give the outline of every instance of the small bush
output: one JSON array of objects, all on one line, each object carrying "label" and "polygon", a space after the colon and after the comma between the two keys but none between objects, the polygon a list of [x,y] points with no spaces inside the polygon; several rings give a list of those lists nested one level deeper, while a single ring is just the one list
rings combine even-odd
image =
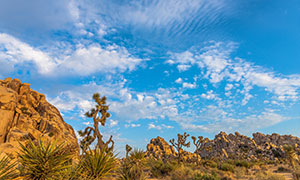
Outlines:
[{"label": "small bush", "polygon": [[300,180],[300,170],[296,170],[293,172],[293,176],[295,180]]},{"label": "small bush", "polygon": [[184,166],[181,166],[170,173],[170,177],[168,177],[172,180],[191,180],[191,179],[195,177],[193,177],[194,173],[192,169]]},{"label": "small bush", "polygon": [[149,163],[151,174],[152,176],[157,178],[159,177],[163,177],[168,175],[177,168],[177,164],[176,164],[169,162],[164,163],[162,160],[151,160],[153,161]]},{"label": "small bush", "polygon": [[237,161],[236,160],[235,165],[239,167],[244,167],[248,169],[249,167],[250,169],[250,163],[244,160],[240,160],[242,161]]},{"label": "small bush", "polygon": [[205,175],[199,174],[195,174],[194,178],[191,180],[221,180],[221,178],[215,174],[203,174]]},{"label": "small bush", "polygon": [[117,160],[115,155],[111,152],[110,151],[106,152],[105,149],[99,149],[97,146],[94,150],[88,149],[81,159],[80,165],[82,168],[82,172],[86,178],[91,179],[100,179],[109,176],[113,174],[113,171],[117,169]]},{"label": "small bush", "polygon": [[279,168],[275,171],[278,172],[291,172],[291,170],[282,166],[278,167]]},{"label": "small bush", "polygon": [[216,168],[217,167],[217,163],[211,160],[204,160],[203,162],[202,160],[202,165],[206,167]]},{"label": "small bush", "polygon": [[223,171],[225,171],[234,172],[234,166],[230,164],[226,163],[224,163],[220,165],[219,169]]},{"label": "small bush", "polygon": [[255,180],[285,180],[285,177],[278,175],[277,175],[270,173],[260,173],[256,175]]}]

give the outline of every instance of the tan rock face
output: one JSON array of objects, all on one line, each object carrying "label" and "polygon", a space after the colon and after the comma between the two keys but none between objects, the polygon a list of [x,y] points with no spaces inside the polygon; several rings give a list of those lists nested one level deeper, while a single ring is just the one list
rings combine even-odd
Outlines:
[{"label": "tan rock face", "polygon": [[[162,138],[158,136],[157,138],[153,138],[147,146],[147,151],[146,153],[148,157],[152,157],[156,159],[176,159],[177,155],[174,148],[167,142]],[[182,160],[184,160],[186,162],[194,162],[196,163],[200,161],[201,159],[201,158],[198,154],[185,151],[183,151],[182,154]]]},{"label": "tan rock face", "polygon": [[44,95],[32,90],[30,84],[24,83],[22,84],[20,80],[8,78],[4,80],[0,80],[0,120],[1,124],[0,129],[0,153],[3,152],[7,154],[15,155],[19,148],[18,141],[23,142],[30,138],[34,140],[40,138],[52,141],[55,140],[66,143],[71,151],[77,154],[79,153],[79,148],[76,136],[72,127],[66,123],[64,121],[58,110],[54,106],[47,102]]},{"label": "tan rock face", "polygon": [[175,157],[176,155],[176,153],[173,147],[167,143],[164,139],[158,136],[157,138],[153,138],[147,146],[147,155],[151,157],[153,157],[157,159],[162,159],[166,158]]},{"label": "tan rock face", "polygon": [[231,134],[227,135],[226,133],[222,132],[215,136],[215,139],[204,142],[201,146],[196,152],[198,154],[203,158],[214,158],[218,157],[226,159],[228,158],[235,159],[263,159],[274,160],[284,156],[284,152],[283,147],[285,145],[291,145],[295,147],[296,151],[300,152],[299,146],[300,144],[300,139],[296,137],[288,135],[284,135],[282,136],[278,134],[266,135],[259,133],[253,133],[253,139],[249,137],[241,135],[240,133]]}]

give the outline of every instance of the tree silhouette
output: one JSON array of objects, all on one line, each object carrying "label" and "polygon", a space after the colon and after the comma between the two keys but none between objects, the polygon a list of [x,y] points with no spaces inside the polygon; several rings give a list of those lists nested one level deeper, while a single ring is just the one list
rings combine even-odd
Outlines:
[{"label": "tree silhouette", "polygon": [[[93,98],[96,103],[95,108],[93,108],[89,111],[85,113],[85,117],[93,118],[94,123],[92,128],[91,126],[87,127],[86,127],[84,131],[79,131],[79,135],[84,138],[80,141],[80,146],[82,149],[84,153],[88,147],[97,139],[97,142],[96,147],[101,148],[99,149],[104,149],[107,151],[112,151],[114,146],[114,141],[112,140],[112,136],[110,136],[109,140],[106,142],[103,141],[103,135],[100,133],[99,128],[99,124],[100,122],[102,126],[105,126],[106,120],[110,117],[110,113],[107,112],[109,108],[109,107],[106,103],[106,98],[105,96],[101,97],[99,93],[94,93]],[[108,146],[111,142],[111,146],[109,148]]]},{"label": "tree silhouette", "polygon": [[203,136],[198,136],[198,141],[197,138],[194,136],[190,137],[193,139],[193,143],[196,147],[196,151],[199,149],[204,141]]},{"label": "tree silhouette", "polygon": [[188,135],[185,131],[183,135],[182,135],[178,133],[177,136],[177,141],[176,143],[174,138],[170,140],[170,142],[175,149],[177,150],[178,154],[178,163],[180,162],[183,151],[183,149],[181,148],[186,147],[190,147],[190,142],[186,142],[187,138],[189,135],[189,133]]},{"label": "tree silhouette", "polygon": [[132,147],[130,147],[127,143],[126,146],[126,159],[128,159],[128,155],[129,153],[132,149]]}]

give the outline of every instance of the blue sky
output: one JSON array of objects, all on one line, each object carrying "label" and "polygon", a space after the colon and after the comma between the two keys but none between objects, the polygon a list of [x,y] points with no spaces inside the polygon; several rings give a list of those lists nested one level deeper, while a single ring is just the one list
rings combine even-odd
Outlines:
[{"label": "blue sky", "polygon": [[30,83],[32,88],[46,95],[48,100],[60,110],[66,122],[72,125],[76,131],[87,126],[91,121],[82,115],[93,105],[92,94],[96,92],[107,96],[112,116],[102,130],[105,135],[113,134],[120,152],[124,149],[125,143],[140,148],[145,148],[150,139],[159,135],[168,140],[185,131],[195,135],[203,135],[211,138],[220,131],[231,132],[238,131],[249,136],[254,132],[290,134],[300,136],[300,93],[300,2],[296,0],[285,1],[281,0],[251,0],[247,1],[229,0],[155,0],[151,1],[141,0],[123,1],[75,0],[44,1],[36,0],[23,1],[13,0],[7,1],[1,0],[0,5],[0,78],[11,77]]}]

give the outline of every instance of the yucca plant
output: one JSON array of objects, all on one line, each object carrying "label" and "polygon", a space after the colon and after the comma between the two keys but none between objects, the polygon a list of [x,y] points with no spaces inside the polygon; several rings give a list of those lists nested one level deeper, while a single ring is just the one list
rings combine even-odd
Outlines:
[{"label": "yucca plant", "polygon": [[26,146],[20,143],[20,147],[21,147],[19,155],[20,162],[22,166],[22,176],[26,179],[38,180],[42,180],[59,179],[64,171],[71,167],[72,155],[66,151],[65,152],[66,148],[64,144],[58,144],[55,142],[49,142],[47,143],[43,140],[38,140],[36,145],[31,139]]},{"label": "yucca plant", "polygon": [[18,163],[14,162],[11,162],[9,158],[6,156],[5,156],[0,159],[0,180],[2,180],[15,179],[18,175],[16,171],[16,164]]},{"label": "yucca plant", "polygon": [[80,163],[82,168],[82,177],[93,180],[96,180],[104,178],[114,174],[114,172],[118,167],[117,159],[115,155],[111,151],[107,151],[104,149],[100,149],[97,147],[93,150],[92,151],[89,147],[88,149],[83,156]]},{"label": "yucca plant", "polygon": [[144,169],[145,167],[145,153],[143,150],[139,149],[135,149],[130,153],[130,157],[124,161],[119,171],[119,179],[122,180],[141,180],[145,179]]}]

